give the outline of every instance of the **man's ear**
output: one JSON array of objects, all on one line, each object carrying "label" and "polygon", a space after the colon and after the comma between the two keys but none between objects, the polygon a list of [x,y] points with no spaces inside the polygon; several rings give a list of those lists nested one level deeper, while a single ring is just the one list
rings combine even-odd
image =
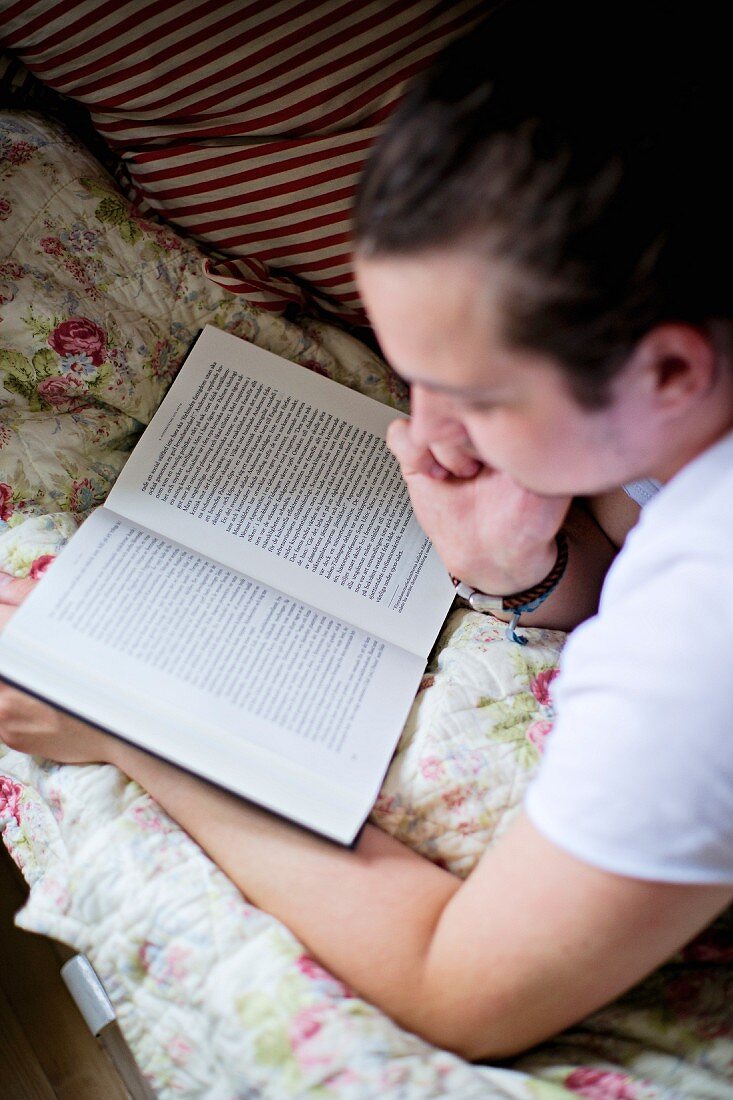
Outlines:
[{"label": "man's ear", "polygon": [[708,394],[715,382],[718,368],[718,355],[713,341],[703,330],[684,323],[672,322],[656,326],[642,338],[632,354],[632,359],[652,403],[660,413],[675,416]]}]

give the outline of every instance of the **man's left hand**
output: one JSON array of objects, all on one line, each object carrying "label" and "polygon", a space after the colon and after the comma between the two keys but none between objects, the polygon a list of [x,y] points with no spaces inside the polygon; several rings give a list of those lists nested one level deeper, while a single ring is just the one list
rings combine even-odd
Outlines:
[{"label": "man's left hand", "polygon": [[[5,683],[0,680],[0,740],[10,748],[20,752],[43,757],[60,762],[77,764],[97,762],[112,762],[115,740],[101,731]],[[19,606],[38,581],[12,578],[0,587],[0,629],[4,629]]]}]

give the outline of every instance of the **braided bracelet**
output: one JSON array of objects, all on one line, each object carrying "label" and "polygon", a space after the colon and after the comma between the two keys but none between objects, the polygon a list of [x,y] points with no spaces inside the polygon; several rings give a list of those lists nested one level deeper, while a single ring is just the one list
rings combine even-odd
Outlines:
[{"label": "braided bracelet", "polygon": [[506,638],[522,645],[527,643],[527,638],[516,633],[516,627],[521,614],[536,610],[557,587],[565,571],[568,560],[568,542],[565,533],[561,530],[556,534],[557,556],[554,566],[544,579],[532,587],[511,595],[503,596],[489,595],[462,582],[457,577],[451,576],[458,595],[467,601],[472,610],[485,613],[500,611],[511,611],[513,616],[506,629]]}]

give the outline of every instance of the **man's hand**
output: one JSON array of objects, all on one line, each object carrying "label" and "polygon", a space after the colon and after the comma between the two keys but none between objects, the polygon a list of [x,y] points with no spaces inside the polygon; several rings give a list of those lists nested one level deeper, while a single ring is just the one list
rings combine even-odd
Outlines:
[{"label": "man's hand", "polygon": [[14,578],[0,572],[0,632],[7,624],[17,608],[30,593],[38,582],[29,578]]},{"label": "man's hand", "polygon": [[450,572],[483,591],[499,595],[521,591],[544,579],[556,560],[555,536],[563,522],[571,502],[569,497],[541,497],[522,488],[506,474],[489,468],[455,447],[445,454],[418,446],[412,441],[409,420],[396,420],[390,426],[387,437],[388,445],[399,461],[417,518]]},{"label": "man's hand", "polygon": [[[0,681],[0,740],[10,748],[23,753],[40,756],[63,763],[111,762],[114,752],[115,740],[97,729],[40,701],[33,697]],[[12,578],[0,586],[0,629],[4,628],[19,606],[38,582],[33,580]]]},{"label": "man's hand", "polygon": [[0,681],[0,740],[10,748],[20,752],[69,764],[100,763],[112,762],[113,739],[99,730]]}]

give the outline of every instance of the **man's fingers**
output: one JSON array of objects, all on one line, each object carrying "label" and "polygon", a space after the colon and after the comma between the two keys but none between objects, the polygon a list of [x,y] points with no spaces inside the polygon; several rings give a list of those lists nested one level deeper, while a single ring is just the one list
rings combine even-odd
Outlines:
[{"label": "man's fingers", "polygon": [[392,422],[388,429],[386,440],[388,447],[399,461],[402,473],[405,478],[418,474],[422,474],[437,479],[443,479],[449,476],[450,471],[446,469],[436,460],[431,451],[415,445],[411,438],[409,430],[409,421],[400,419]]},{"label": "man's fingers", "polygon": [[434,457],[440,465],[456,477],[467,479],[475,476],[482,467],[481,463],[459,446],[448,444],[435,444],[431,449]]},{"label": "man's fingers", "polygon": [[15,605],[4,604],[0,604],[0,632],[2,631],[10,620],[17,609]]},{"label": "man's fingers", "polygon": [[10,578],[8,581],[3,578],[4,582],[0,587],[0,605],[11,605],[15,607],[19,606],[30,593],[39,581],[28,578]]},{"label": "man's fingers", "polygon": [[387,436],[387,444],[400,462],[403,475],[407,477],[416,474],[422,474],[437,479],[444,479],[450,475],[465,479],[474,477],[482,468],[482,463],[469,453],[466,447],[458,444],[437,442],[429,448],[414,443],[410,428],[410,421],[399,419],[390,425]]},{"label": "man's fingers", "polygon": [[5,579],[7,575],[2,575],[2,582],[0,586],[0,632],[4,629],[21,603],[30,593],[38,582],[29,578],[13,578]]}]

